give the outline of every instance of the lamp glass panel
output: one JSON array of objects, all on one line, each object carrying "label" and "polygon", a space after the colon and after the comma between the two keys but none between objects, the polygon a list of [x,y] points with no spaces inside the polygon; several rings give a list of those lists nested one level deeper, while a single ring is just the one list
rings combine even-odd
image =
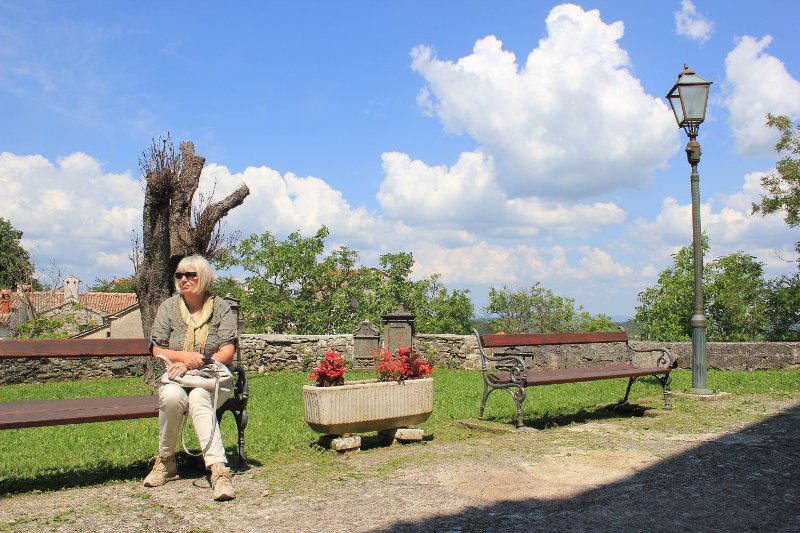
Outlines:
[{"label": "lamp glass panel", "polygon": [[668,96],[668,100],[671,106],[677,122],[680,126],[684,119],[684,115],[683,110],[678,91],[676,87]]},{"label": "lamp glass panel", "polygon": [[685,113],[685,119],[694,122],[701,122],[704,120],[706,108],[706,102],[708,91],[708,85],[702,85],[680,86],[681,98]]}]

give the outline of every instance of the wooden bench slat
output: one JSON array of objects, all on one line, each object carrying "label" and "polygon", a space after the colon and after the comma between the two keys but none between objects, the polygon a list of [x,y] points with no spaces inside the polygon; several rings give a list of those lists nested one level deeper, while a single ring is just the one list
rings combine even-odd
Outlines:
[{"label": "wooden bench slat", "polygon": [[108,421],[151,417],[158,416],[158,395],[138,395],[56,400],[40,400],[0,403],[0,429],[7,429]]},{"label": "wooden bench slat", "polygon": [[[671,369],[654,367],[648,368],[640,368],[630,365],[615,365],[606,367],[595,367],[533,371],[527,373],[526,386],[537,386],[609,379],[638,377],[665,374],[669,373]],[[511,383],[510,374],[492,374],[492,381],[497,384],[504,383]]]},{"label": "wooden bench slat", "polygon": [[149,347],[149,339],[11,339],[6,340],[0,340],[0,358],[37,358],[60,357],[79,357],[150,356]]},{"label": "wooden bench slat", "polygon": [[616,332],[587,332],[565,333],[538,333],[516,334],[500,334],[484,335],[480,337],[482,345],[486,348],[525,346],[535,346],[595,343],[628,342],[628,335],[623,331]]}]

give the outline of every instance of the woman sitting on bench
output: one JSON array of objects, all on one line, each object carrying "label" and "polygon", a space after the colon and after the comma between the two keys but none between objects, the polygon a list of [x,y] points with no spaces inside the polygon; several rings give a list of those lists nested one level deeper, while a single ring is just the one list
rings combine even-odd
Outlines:
[{"label": "woman sitting on bench", "polygon": [[214,501],[223,501],[235,498],[231,477],[216,415],[216,409],[230,397],[230,389],[217,387],[213,391],[199,386],[189,388],[170,380],[185,376],[189,370],[200,368],[212,363],[225,378],[231,373],[226,366],[233,361],[238,333],[236,319],[227,302],[211,295],[209,291],[214,279],[214,274],[207,260],[197,254],[182,258],[175,271],[175,284],[178,294],[167,299],[160,305],[152,328],[151,343],[153,356],[170,360],[159,390],[159,452],[152,470],[143,482],[146,487],[156,487],[178,478],[174,455],[184,416],[187,412],[191,415],[202,450],[205,465],[210,470]]}]

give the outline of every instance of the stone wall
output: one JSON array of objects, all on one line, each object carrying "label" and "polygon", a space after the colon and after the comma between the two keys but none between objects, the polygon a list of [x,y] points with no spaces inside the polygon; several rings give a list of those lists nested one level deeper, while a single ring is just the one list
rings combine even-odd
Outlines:
[{"label": "stone wall", "polygon": [[54,381],[71,381],[118,377],[143,376],[146,361],[150,358],[140,356],[136,357],[88,358],[51,358],[29,359],[6,359],[2,361],[3,370],[0,374],[0,384],[32,383]]},{"label": "stone wall", "polygon": [[[353,335],[257,335],[247,334],[242,336],[240,346],[243,367],[250,372],[265,372],[281,370],[311,371],[324,356],[326,351],[333,349],[353,360]],[[116,358],[104,360],[68,359],[6,360],[0,378],[0,384],[98,378],[142,374],[143,362],[140,358]],[[708,343],[708,368],[731,370],[800,369],[800,343],[713,343]],[[626,356],[624,343],[558,346],[530,350],[526,357],[532,368],[559,368],[623,362]],[[473,335],[418,334],[414,340],[414,348],[437,367],[479,369],[480,363],[477,341]],[[678,357],[680,368],[691,368],[691,343],[663,343],[635,341],[631,344],[638,349],[665,347]],[[652,364],[654,356],[645,354],[640,357],[640,365]]]},{"label": "stone wall", "polygon": [[353,336],[349,334],[341,335],[306,335],[246,334],[241,337],[240,346],[242,365],[247,371],[255,371],[262,372],[280,370],[298,370],[309,371],[315,367],[329,349],[336,351],[352,360],[353,344]]},{"label": "stone wall", "polygon": [[[241,345],[243,366],[249,371],[267,371],[283,369],[298,370],[309,370],[321,360],[327,350],[334,349],[352,360],[353,339],[351,335],[304,336],[300,335],[243,335]],[[707,344],[709,367],[717,369],[777,369],[800,368],[800,343],[712,343]],[[532,368],[557,368],[605,364],[626,361],[627,356],[624,343],[553,346],[528,350]],[[480,369],[480,360],[476,338],[472,335],[418,334],[414,340],[415,351],[421,353],[437,367]],[[667,348],[677,357],[681,368],[691,368],[691,343],[665,343],[632,341],[632,346],[642,349],[655,348]],[[636,361],[642,365],[653,364],[658,354],[641,354]]]}]

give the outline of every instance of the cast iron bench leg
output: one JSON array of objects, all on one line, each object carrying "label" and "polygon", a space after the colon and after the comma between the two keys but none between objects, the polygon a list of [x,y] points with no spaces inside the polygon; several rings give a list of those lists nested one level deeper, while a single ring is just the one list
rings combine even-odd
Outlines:
[{"label": "cast iron bench leg", "polygon": [[488,384],[484,380],[483,388],[483,392],[479,415],[479,419],[483,419],[484,415],[485,408],[488,396],[494,389],[493,387],[490,391]]},{"label": "cast iron bench leg", "polygon": [[518,429],[524,426],[523,419],[522,409],[522,405],[526,397],[526,391],[524,387],[519,387],[516,393],[508,389],[514,398],[517,405],[517,427]]},{"label": "cast iron bench leg", "polygon": [[245,464],[246,459],[245,454],[245,428],[247,424],[247,411],[236,413],[238,412],[233,412],[236,423],[238,432],[238,440],[239,462],[241,465]]},{"label": "cast iron bench leg", "polygon": [[634,377],[630,377],[629,380],[624,398],[621,400],[620,404],[624,404],[628,402],[629,394],[631,390],[633,384],[636,378]]},{"label": "cast iron bench leg", "polygon": [[658,378],[662,385],[665,409],[667,410],[671,410],[670,395],[669,390],[669,386],[671,382],[671,376],[669,372],[663,376]]},{"label": "cast iron bench leg", "polygon": [[[506,390],[510,393],[516,404],[517,408],[517,428],[523,427],[524,423],[523,422],[522,405],[526,397],[526,391],[524,387],[513,385],[517,390],[516,392],[509,387],[503,387],[502,390]],[[479,419],[483,419],[486,404],[488,396],[498,388],[489,386],[485,381],[484,383],[484,390],[479,415]]]}]

